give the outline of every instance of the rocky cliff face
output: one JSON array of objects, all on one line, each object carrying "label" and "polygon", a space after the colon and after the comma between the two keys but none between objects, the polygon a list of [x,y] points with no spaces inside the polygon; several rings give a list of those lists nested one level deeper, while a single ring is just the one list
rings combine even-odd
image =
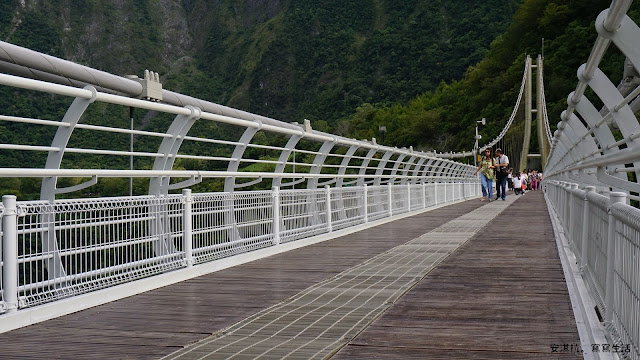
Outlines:
[{"label": "rocky cliff face", "polygon": [[90,0],[7,0],[0,3],[0,39],[119,75],[140,74],[147,68],[160,73],[166,88],[288,121],[299,121],[304,117],[332,122],[348,114],[363,103],[404,101],[433,88],[441,81],[460,78],[467,67],[480,60],[492,40],[506,28],[520,0],[449,1],[333,0],[319,2],[310,0]]}]

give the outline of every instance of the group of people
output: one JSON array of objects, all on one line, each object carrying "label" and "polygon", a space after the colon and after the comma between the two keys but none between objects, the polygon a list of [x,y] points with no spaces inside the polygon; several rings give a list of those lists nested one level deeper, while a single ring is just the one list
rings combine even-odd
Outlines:
[{"label": "group of people", "polygon": [[538,190],[540,182],[542,182],[543,178],[543,173],[536,170],[529,169],[525,169],[522,173],[517,171],[516,175],[509,174],[509,189],[512,189],[516,195],[523,194],[530,190]]},{"label": "group of people", "polygon": [[496,181],[496,196],[495,200],[500,199],[505,200],[506,197],[507,185],[509,190],[513,190],[516,195],[523,194],[528,190],[536,190],[539,188],[538,184],[543,180],[542,172],[530,169],[517,173],[513,176],[513,169],[509,167],[509,160],[499,147],[495,152],[495,157],[492,156],[492,149],[486,148],[482,156],[478,168],[473,175],[475,175],[480,171],[483,197],[481,201],[493,200],[493,182]]}]

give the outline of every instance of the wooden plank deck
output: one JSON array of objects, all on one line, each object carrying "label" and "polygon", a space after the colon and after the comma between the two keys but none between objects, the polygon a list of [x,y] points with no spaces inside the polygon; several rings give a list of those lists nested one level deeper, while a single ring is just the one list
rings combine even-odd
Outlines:
[{"label": "wooden plank deck", "polygon": [[[334,358],[339,359],[530,359],[583,358],[574,350],[580,342],[548,212],[541,192],[529,192],[503,212],[500,216],[444,261],[382,316],[339,352]],[[559,345],[553,353],[552,345]],[[569,350],[564,350],[565,343]]]},{"label": "wooden plank deck", "polygon": [[328,278],[391,248],[406,242],[484,204],[475,200],[441,208],[339,238],[256,261],[83,311],[0,335],[0,357],[15,359],[154,359],[168,354],[188,344],[201,339],[297,293],[318,282]]}]

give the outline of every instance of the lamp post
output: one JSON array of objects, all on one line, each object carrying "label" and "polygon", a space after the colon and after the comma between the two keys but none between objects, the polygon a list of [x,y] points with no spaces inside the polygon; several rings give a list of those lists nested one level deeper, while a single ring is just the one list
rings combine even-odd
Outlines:
[{"label": "lamp post", "polygon": [[483,118],[479,121],[476,121],[475,128],[475,141],[473,154],[474,158],[474,166],[477,166],[477,156],[478,152],[479,140],[482,138],[480,134],[479,136],[478,129],[478,123],[481,123],[482,125],[486,125],[486,120],[487,119]]},{"label": "lamp post", "polygon": [[384,137],[387,130],[386,126],[381,125],[380,127],[379,125],[379,132],[381,136],[381,144],[384,144]]}]

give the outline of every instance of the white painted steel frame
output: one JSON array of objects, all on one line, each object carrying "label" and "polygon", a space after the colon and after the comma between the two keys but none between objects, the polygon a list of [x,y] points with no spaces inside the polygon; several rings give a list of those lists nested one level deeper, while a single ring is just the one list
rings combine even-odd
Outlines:
[{"label": "white painted steel frame", "polygon": [[[4,197],[0,212],[2,219],[2,266],[0,270],[0,312],[9,313],[127,282],[341,229],[478,195],[479,185],[472,166],[437,158],[433,154],[378,145],[375,140],[359,141],[313,130],[309,121],[302,125],[290,124],[162,90],[167,103],[153,102],[120,95],[124,93],[136,96],[137,85],[131,81],[0,42],[0,47],[21,53],[25,69],[36,69],[35,74],[55,70],[48,65],[59,63],[64,74],[50,74],[44,77],[69,84],[64,85],[0,73],[0,85],[73,98],[63,119],[38,119],[0,114],[0,120],[35,127],[56,129],[54,139],[48,146],[27,144],[0,144],[0,149],[7,151],[32,151],[46,154],[47,159],[43,169],[26,165],[20,168],[0,167],[0,177],[34,177],[43,179],[40,201],[16,201],[15,197]],[[165,132],[89,124],[87,109],[96,104],[134,108],[171,115],[173,119]],[[93,186],[103,177],[146,178],[150,180],[147,196],[60,200],[55,195],[72,193]],[[158,140],[158,149],[79,148],[68,146],[77,135],[76,128],[106,136],[124,134]],[[106,169],[64,168],[65,155],[97,155],[154,160],[151,169]],[[242,133],[239,139],[225,139],[188,134],[202,120],[237,127]],[[225,178],[223,193],[192,194],[189,188],[207,178]],[[223,162],[225,169],[198,168],[175,170],[177,160],[195,160],[207,163]],[[187,144],[208,145],[226,150],[228,155],[183,152]],[[286,138],[285,146],[252,143],[261,132]],[[240,188],[259,184],[270,178],[272,190],[236,192]],[[58,181],[62,177],[90,178],[80,184],[61,188]],[[275,167],[273,171],[250,171],[250,164],[265,164]],[[266,154],[265,159],[246,156],[248,149],[258,149]],[[305,189],[284,189],[306,183]],[[91,84],[90,78],[101,79],[100,84]],[[297,161],[290,157],[297,153],[302,158]]]},{"label": "white painted steel frame", "polygon": [[605,326],[612,339],[613,344],[628,346],[629,351],[623,353],[631,359],[640,359],[640,285],[640,209],[626,204],[627,197],[625,193],[611,192],[606,196],[597,193],[594,186],[585,191],[578,189],[578,184],[551,180],[546,180],[543,185],[545,193],[564,227],[564,233],[580,267],[580,271],[591,297],[604,318]]},{"label": "white painted steel frame", "polygon": [[[3,219],[3,242],[5,259],[2,276],[3,311],[15,311],[162,273],[304,238],[358,225],[388,216],[389,203],[384,193],[390,191],[396,195],[391,197],[395,214],[435,207],[432,182],[419,185],[394,185],[292,190],[254,191],[193,194],[186,188],[181,195],[66,200],[15,202],[15,197],[5,195]],[[459,191],[447,196],[448,203],[479,195],[479,184],[475,183],[467,195]],[[58,246],[54,251],[41,246],[49,231],[55,232]],[[50,276],[51,266],[64,266],[64,270],[54,277]],[[461,188],[464,183],[451,183],[449,188]],[[410,190],[414,199],[410,204],[406,201]],[[53,258],[61,259],[52,265],[48,261]],[[14,252],[15,258],[7,257]]]},{"label": "white painted steel frame", "polygon": [[[596,19],[597,38],[587,62],[578,69],[578,86],[567,98],[568,109],[563,112],[553,137],[551,147],[544,172],[545,180],[543,187],[550,203],[555,209],[580,268],[591,297],[602,315],[613,344],[627,346],[630,350],[622,354],[628,358],[638,360],[640,356],[640,213],[638,207],[640,184],[640,123],[629,105],[640,93],[640,88],[634,90],[626,97],[622,96],[613,83],[599,68],[608,47],[613,44],[636,69],[640,69],[640,27],[626,15],[632,0],[613,0],[609,9],[603,11]],[[588,88],[599,98],[593,102],[584,95]],[[594,102],[605,104],[602,110],[597,109]]]},{"label": "white painted steel frame", "polygon": [[[597,39],[589,59],[578,71],[579,82],[576,90],[568,96],[568,108],[562,115],[558,128],[554,134],[545,174],[549,178],[592,185],[600,192],[617,191],[625,192],[630,199],[639,200],[640,185],[637,181],[640,177],[640,126],[628,103],[639,94],[635,90],[627,98],[623,97],[610,80],[598,67],[609,45],[615,45],[636,68],[640,68],[640,28],[625,14],[631,4],[631,0],[612,1],[611,7],[600,14],[596,21]],[[587,88],[591,88],[606,108],[602,115],[584,94]],[[618,130],[623,138],[617,142],[615,134]],[[627,173],[633,173],[633,178],[628,177]]]}]

